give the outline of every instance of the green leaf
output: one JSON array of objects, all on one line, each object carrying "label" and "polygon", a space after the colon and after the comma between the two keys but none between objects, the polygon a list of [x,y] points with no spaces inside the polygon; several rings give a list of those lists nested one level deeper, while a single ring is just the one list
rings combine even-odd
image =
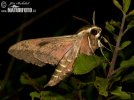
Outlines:
[{"label": "green leaf", "polygon": [[116,21],[112,19],[109,23],[113,26],[114,26],[120,29],[121,23],[118,21]]},{"label": "green leaf", "polygon": [[108,92],[107,89],[109,84],[108,79],[99,77],[96,77],[96,79],[94,83],[94,85],[97,89],[98,90],[100,95],[102,95],[106,97],[108,96]]},{"label": "green leaf", "polygon": [[105,27],[110,33],[114,34],[115,30],[115,27],[108,22],[105,22]]},{"label": "green leaf", "polygon": [[133,56],[128,60],[122,61],[120,65],[121,68],[126,68],[132,66],[134,66],[134,56]]},{"label": "green leaf", "polygon": [[134,15],[134,10],[133,10],[129,12],[128,15],[129,16]]},{"label": "green leaf", "polygon": [[40,98],[40,93],[39,93],[35,91],[36,92],[31,92],[30,95],[32,99],[33,100],[35,99],[33,98]]},{"label": "green leaf", "polygon": [[24,73],[22,73],[20,77],[20,82],[25,85],[28,85],[32,82],[30,82],[28,74]]},{"label": "green leaf", "polygon": [[131,2],[131,0],[123,0],[123,11],[126,13],[128,10],[130,6]]},{"label": "green leaf", "polygon": [[[107,21],[107,22],[105,22],[105,29],[111,33],[112,33],[113,36],[114,36],[115,42],[117,40],[117,35],[115,34],[115,28],[114,25],[112,25],[113,24],[113,21],[110,21],[110,22]],[[119,28],[120,28],[120,25],[119,25]],[[118,25],[116,24],[116,25]],[[111,23],[112,23],[112,24]],[[115,23],[114,23],[115,24]],[[119,23],[118,23],[119,24]],[[117,27],[117,26],[116,26]]]},{"label": "green leaf", "polygon": [[127,28],[128,29],[130,29],[134,27],[134,20],[132,20],[128,23]]},{"label": "green leaf", "polygon": [[122,91],[122,87],[117,87],[115,90],[111,91],[111,95],[112,94],[118,97],[122,100],[127,100],[131,99],[131,95],[126,92]]},{"label": "green leaf", "polygon": [[132,43],[130,42],[132,41],[126,41],[122,43],[120,47],[120,49],[124,49],[125,48]]},{"label": "green leaf", "polygon": [[122,11],[122,7],[118,1],[117,0],[113,0],[114,5],[120,10]]},{"label": "green leaf", "polygon": [[73,73],[76,74],[84,74],[89,72],[95,68],[96,67],[100,65],[103,61],[104,60],[100,57],[93,55],[87,56],[89,55],[80,54],[76,60],[74,64],[74,66]]},{"label": "green leaf", "polygon": [[40,86],[41,86],[45,85],[43,84],[47,82],[47,76],[45,75],[43,75],[37,78],[33,79],[36,83],[37,84]]}]

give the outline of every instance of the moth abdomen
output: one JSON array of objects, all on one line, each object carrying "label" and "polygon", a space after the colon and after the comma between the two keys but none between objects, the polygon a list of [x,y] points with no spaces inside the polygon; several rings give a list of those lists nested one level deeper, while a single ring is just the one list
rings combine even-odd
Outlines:
[{"label": "moth abdomen", "polygon": [[57,84],[62,80],[68,76],[72,71],[73,62],[75,61],[73,61],[68,59],[64,60],[66,59],[62,59],[55,70],[55,71],[47,85],[49,86],[53,86]]}]

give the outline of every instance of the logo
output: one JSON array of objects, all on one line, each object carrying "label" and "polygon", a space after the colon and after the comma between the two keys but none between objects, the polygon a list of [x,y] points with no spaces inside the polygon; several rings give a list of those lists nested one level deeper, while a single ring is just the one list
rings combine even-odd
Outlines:
[{"label": "logo", "polygon": [[31,13],[36,12],[36,9],[34,9],[31,7],[30,6],[30,2],[25,1],[11,2],[7,3],[6,1],[2,1],[1,4],[1,12],[4,13]]},{"label": "logo", "polygon": [[4,8],[7,6],[6,2],[4,1],[1,2],[1,7]]}]

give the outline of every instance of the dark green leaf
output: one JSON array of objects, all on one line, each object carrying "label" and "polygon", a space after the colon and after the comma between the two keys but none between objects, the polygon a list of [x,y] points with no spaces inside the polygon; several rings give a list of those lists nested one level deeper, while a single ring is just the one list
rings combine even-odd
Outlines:
[{"label": "dark green leaf", "polygon": [[94,85],[97,89],[98,90],[100,95],[102,95],[106,97],[108,96],[107,88],[109,84],[108,79],[99,77],[96,77],[96,79],[94,83]]},{"label": "dark green leaf", "polygon": [[118,27],[116,28],[120,28],[121,24],[119,21],[114,21],[113,19],[108,23],[111,24],[113,26]]},{"label": "dark green leaf", "polygon": [[40,100],[64,100],[66,99],[62,96],[56,93],[48,91],[41,91],[40,94]]},{"label": "dark green leaf", "polygon": [[122,80],[122,82],[126,81],[127,82],[131,81],[134,82],[134,70],[133,72],[125,76],[124,77]]},{"label": "dark green leaf", "polygon": [[128,29],[133,28],[134,26],[134,20],[132,20],[128,23],[127,28]]},{"label": "dark green leaf", "polygon": [[124,49],[126,47],[131,44],[131,41],[126,41],[122,43],[120,47],[120,49]]},{"label": "dark green leaf", "polygon": [[123,11],[126,13],[128,10],[131,3],[131,0],[123,0]]},{"label": "dark green leaf", "polygon": [[82,88],[83,87],[87,85],[86,83],[82,82],[79,80],[75,78],[71,78],[70,82],[72,87],[75,89],[77,89],[77,90]]},{"label": "dark green leaf", "polygon": [[122,61],[120,65],[121,68],[126,68],[132,66],[134,66],[134,56],[133,56],[128,60]]},{"label": "dark green leaf", "polygon": [[107,73],[107,67],[108,63],[104,62],[106,63],[102,63],[102,65],[101,65],[105,74]]},{"label": "dark green leaf", "polygon": [[112,94],[118,97],[122,100],[127,100],[131,99],[131,95],[126,92],[122,91],[122,87],[117,87],[116,89],[111,92],[111,94]]},{"label": "dark green leaf", "polygon": [[103,62],[103,58],[93,55],[88,56],[83,54],[79,55],[74,64],[74,68],[73,73],[76,74],[84,74],[89,72],[94,69],[94,68],[98,66]]},{"label": "dark green leaf", "polygon": [[46,75],[43,75],[37,78],[33,79],[38,85],[43,86],[44,84],[44,82],[45,84],[47,79]]},{"label": "dark green leaf", "polygon": [[122,11],[122,7],[118,1],[117,0],[113,0],[114,5],[120,10]]},{"label": "dark green leaf", "polygon": [[30,81],[28,77],[29,77],[28,74],[24,73],[22,74],[21,74],[20,78],[20,82],[23,84],[27,85],[30,84]]},{"label": "dark green leaf", "polygon": [[134,10],[133,10],[129,12],[128,15],[129,16],[134,15]]},{"label": "dark green leaf", "polygon": [[31,85],[35,84],[41,86],[42,85],[43,87],[44,83],[45,79],[46,81],[46,76],[44,75],[38,78],[34,79],[30,78],[28,74],[26,73],[22,73],[24,74],[21,74],[20,78],[20,82],[25,85]]},{"label": "dark green leaf", "polygon": [[71,87],[66,83],[65,82],[61,82],[58,86],[60,88],[68,92],[72,91],[71,90]]}]

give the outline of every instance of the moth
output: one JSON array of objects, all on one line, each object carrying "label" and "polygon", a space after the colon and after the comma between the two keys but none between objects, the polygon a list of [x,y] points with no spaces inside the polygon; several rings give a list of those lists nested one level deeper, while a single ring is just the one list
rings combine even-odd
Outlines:
[{"label": "moth", "polygon": [[23,60],[27,62],[27,63],[31,63],[41,67],[44,66],[45,66],[45,64],[57,65],[57,69],[56,67],[54,74],[51,77],[50,81],[47,84],[47,86],[53,86],[57,84],[71,73],[73,69],[73,65],[78,55],[81,54],[91,55],[95,53],[94,52],[99,46],[99,39],[102,29],[99,27],[95,25],[91,25],[93,26],[86,26],[80,29],[76,34],[72,35],[63,36],[55,37],[41,38],[25,40],[19,42],[15,44],[9,48],[8,53],[17,58],[21,60]]}]

